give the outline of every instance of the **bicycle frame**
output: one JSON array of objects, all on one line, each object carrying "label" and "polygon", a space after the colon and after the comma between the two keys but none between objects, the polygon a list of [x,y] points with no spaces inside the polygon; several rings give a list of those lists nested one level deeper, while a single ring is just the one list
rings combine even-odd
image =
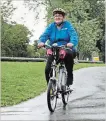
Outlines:
[{"label": "bicycle frame", "polygon": [[[60,61],[60,64],[58,68],[57,68],[56,59],[56,53],[57,55],[56,50],[56,46],[55,48],[54,46],[53,51],[54,60],[53,60],[51,68],[52,68],[52,75],[51,79],[55,80],[53,79],[55,79],[59,89],[62,90],[61,88],[63,84],[63,87],[66,83],[66,77],[67,73],[63,60]],[[58,77],[59,76],[57,80],[56,77],[56,73],[58,73]],[[58,69],[58,72],[57,70]]]}]

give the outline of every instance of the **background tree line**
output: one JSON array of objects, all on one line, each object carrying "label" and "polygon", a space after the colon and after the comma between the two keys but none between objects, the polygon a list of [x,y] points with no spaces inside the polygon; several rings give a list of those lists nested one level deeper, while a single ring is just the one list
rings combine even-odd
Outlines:
[{"label": "background tree line", "polygon": [[[105,61],[105,36],[104,38],[105,32],[105,7],[104,0],[103,1],[93,0],[47,0],[40,2],[35,1],[37,0],[33,0],[33,1],[37,3],[37,7],[38,7],[42,4],[46,6],[47,13],[46,17],[47,21],[47,24],[53,22],[52,11],[54,8],[59,7],[60,7],[66,10],[67,12],[67,14],[66,19],[72,23],[78,33],[79,37],[79,44],[77,48],[78,48],[79,55],[79,59],[85,59],[87,58],[92,59],[92,55],[96,55],[95,56],[99,54],[101,60]],[[11,0],[9,0],[3,3],[1,9],[2,16],[1,23],[1,51],[2,49],[1,55],[4,56],[8,56],[27,57],[35,57],[44,56],[45,54],[45,50],[43,49],[38,50],[37,47],[37,42],[35,41],[33,45],[29,45],[29,39],[31,35],[31,33],[24,25],[20,25],[14,22],[8,23],[8,19],[12,16],[12,13],[15,9],[12,4]],[[25,3],[29,9],[31,8],[36,9],[36,6],[31,5],[30,2],[32,0],[29,0]]]},{"label": "background tree line", "polygon": [[[17,22],[11,21],[10,20],[11,18],[15,9],[12,3],[12,0],[6,0],[8,1],[3,1],[1,5],[1,56],[4,57],[2,56],[11,57],[41,57],[45,56],[45,50],[43,49],[39,49],[38,51],[37,46],[37,40],[35,41],[33,45],[31,45],[29,44],[30,40],[30,38],[32,35],[32,34],[26,26],[19,24],[15,23]],[[29,3],[25,2],[25,5],[29,5],[28,6],[30,10],[30,7]],[[36,19],[38,19],[38,13],[36,16]],[[39,6],[41,4],[40,2]]]}]

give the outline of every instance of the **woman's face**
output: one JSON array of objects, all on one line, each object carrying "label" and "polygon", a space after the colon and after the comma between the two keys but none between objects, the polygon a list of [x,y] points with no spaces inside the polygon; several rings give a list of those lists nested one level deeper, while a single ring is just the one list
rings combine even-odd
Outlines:
[{"label": "woman's face", "polygon": [[58,14],[58,13],[54,15],[54,19],[55,23],[59,24],[60,23],[64,20],[64,18],[62,14]]}]

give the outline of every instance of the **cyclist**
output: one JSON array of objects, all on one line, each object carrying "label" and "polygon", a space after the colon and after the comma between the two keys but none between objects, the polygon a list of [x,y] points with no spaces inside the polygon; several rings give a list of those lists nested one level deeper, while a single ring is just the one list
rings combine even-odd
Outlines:
[{"label": "cyclist", "polygon": [[[57,43],[59,45],[57,46],[64,45],[68,45],[66,46],[70,48],[70,51],[69,48],[66,52],[66,55],[64,59],[64,61],[67,71],[68,75],[67,80],[67,85],[72,89],[73,89],[73,85],[72,87],[73,81],[73,69],[74,59],[76,55],[76,47],[78,43],[78,37],[77,33],[73,27],[71,23],[65,20],[66,12],[61,8],[57,8],[53,10],[54,22],[50,24],[49,25],[44,32],[40,37],[38,43],[38,47],[43,47],[46,41],[48,40],[50,41],[49,44],[52,45],[53,43]],[[53,57],[51,54],[48,58],[47,63],[45,69],[45,75],[47,82],[48,85],[49,79],[50,78],[49,75],[50,71],[52,62],[53,61]]]}]

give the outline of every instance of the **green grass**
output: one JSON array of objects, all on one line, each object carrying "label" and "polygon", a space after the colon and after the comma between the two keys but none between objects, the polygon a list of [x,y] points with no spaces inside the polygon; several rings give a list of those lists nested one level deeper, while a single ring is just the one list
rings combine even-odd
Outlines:
[{"label": "green grass", "polygon": [[[2,62],[1,65],[1,81],[1,106],[5,106],[14,105],[19,103],[23,101],[25,101],[38,95],[44,91],[45,91],[47,87],[46,88],[46,83],[44,73],[45,63],[41,62],[35,62],[37,63],[31,62]],[[91,64],[79,63],[81,64],[77,64],[74,66],[74,70],[87,67],[96,66],[106,66],[103,64]]]}]

